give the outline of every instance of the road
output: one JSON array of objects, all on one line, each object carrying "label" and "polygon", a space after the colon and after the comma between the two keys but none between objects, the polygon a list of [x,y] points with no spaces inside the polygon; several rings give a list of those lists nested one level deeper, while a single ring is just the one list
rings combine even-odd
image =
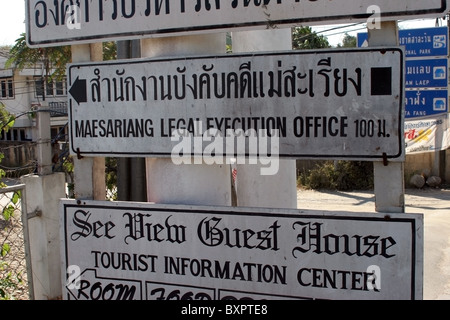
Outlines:
[{"label": "road", "polygon": [[[405,213],[420,213],[424,215],[424,245],[423,300],[450,300],[450,189],[442,189],[426,188],[424,189],[406,189],[405,194]],[[332,191],[298,190],[297,196],[298,208],[303,209],[338,211],[367,212],[375,212],[375,197],[373,191],[344,192]]]}]

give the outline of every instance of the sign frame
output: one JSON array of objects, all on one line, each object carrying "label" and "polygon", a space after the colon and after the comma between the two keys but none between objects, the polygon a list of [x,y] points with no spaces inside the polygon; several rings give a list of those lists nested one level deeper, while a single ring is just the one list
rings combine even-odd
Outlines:
[{"label": "sign frame", "polygon": [[[83,130],[83,126],[88,124],[88,119],[102,119],[105,115],[118,118],[117,114],[111,115],[112,110],[118,110],[121,105],[125,103],[127,106],[127,112],[138,113],[141,118],[143,113],[147,114],[149,110],[143,107],[150,105],[148,100],[144,105],[131,104],[135,102],[121,102],[122,104],[107,102],[108,101],[92,103],[93,100],[91,90],[87,90],[87,84],[94,81],[93,77],[98,78],[106,70],[118,69],[116,71],[122,73],[124,78],[127,77],[127,66],[133,67],[141,72],[145,69],[157,70],[159,67],[162,73],[166,73],[169,65],[175,70],[173,65],[180,63],[178,70],[185,72],[187,65],[191,66],[196,64],[196,68],[200,68],[202,72],[214,64],[210,61],[221,63],[227,66],[227,73],[229,69],[228,65],[232,64],[236,69],[240,69],[239,64],[251,66],[256,70],[258,66],[265,66],[262,68],[274,68],[265,70],[275,70],[281,67],[276,65],[284,63],[283,67],[288,69],[287,64],[291,61],[308,61],[308,57],[315,59],[307,63],[317,63],[321,57],[335,57],[334,59],[347,60],[353,62],[355,60],[348,60],[347,56],[351,54],[364,60],[364,62],[359,63],[367,69],[365,76],[361,76],[367,86],[361,97],[357,96],[355,92],[349,93],[350,97],[344,97],[346,102],[342,99],[339,103],[343,109],[338,114],[345,114],[346,110],[354,105],[353,100],[362,99],[361,106],[356,102],[357,108],[365,110],[365,114],[358,115],[366,119],[373,118],[376,124],[385,124],[378,122],[385,117],[393,117],[389,121],[387,119],[389,132],[384,135],[374,132],[371,139],[366,135],[363,151],[355,150],[354,142],[346,141],[352,145],[353,150],[347,149],[347,153],[342,152],[342,148],[345,148],[345,142],[340,150],[330,150],[326,146],[324,152],[318,152],[317,149],[305,148],[300,152],[292,141],[294,129],[290,128],[289,133],[285,139],[280,138],[280,149],[278,153],[279,157],[295,159],[303,158],[326,159],[335,159],[384,161],[388,159],[394,161],[403,161],[404,157],[403,128],[404,81],[403,76],[404,64],[403,49],[399,47],[376,47],[374,48],[350,49],[340,49],[322,50],[318,52],[310,50],[300,51],[285,51],[242,54],[212,55],[201,56],[143,59],[132,59],[123,61],[105,62],[78,63],[68,65],[67,77],[69,92],[69,131],[71,149],[71,153],[75,155],[104,156],[127,156],[131,155],[141,157],[151,156],[152,157],[171,157],[173,148],[160,147],[165,143],[155,141],[160,149],[156,148],[149,149],[149,145],[150,141],[146,141],[147,145],[145,150],[141,147],[134,149],[127,143],[123,148],[117,149],[118,143],[124,145],[121,140],[116,139],[114,143],[110,142],[109,150],[107,144],[103,143],[96,145],[89,145],[90,140],[82,135],[89,129]],[[288,101],[292,108],[301,109],[300,104],[309,104],[309,109],[311,109],[313,104],[319,107],[309,111],[311,117],[319,109],[326,110],[326,104],[336,106],[336,101],[331,98],[320,97],[318,92],[314,93],[311,97],[303,91],[302,95],[298,94],[296,100],[294,95],[290,98],[269,98],[267,94],[269,90],[265,81],[264,87],[261,87],[259,92],[264,89],[265,98],[260,94],[259,98],[254,97],[250,98],[245,97],[228,99],[223,98],[222,100],[210,98],[197,100],[191,97],[184,99],[182,103],[183,107],[175,109],[177,101],[173,100],[169,103],[163,102],[160,96],[160,100],[151,104],[155,117],[162,114],[161,118],[170,118],[170,114],[175,115],[181,115],[187,118],[196,110],[203,115],[207,110],[210,117],[219,116],[214,113],[221,114],[227,111],[229,115],[245,118],[252,114],[252,117],[260,117],[265,116],[264,112],[272,116],[278,113],[281,117],[286,118],[288,107],[283,105],[282,101]],[[370,72],[378,69],[382,70],[392,68],[396,69],[388,74],[389,77],[388,82],[393,81],[389,90],[393,90],[387,94],[374,92],[370,93],[370,90],[375,90],[379,85],[383,86],[386,82],[382,79],[372,78]],[[321,140],[327,140],[329,145],[336,148],[336,140],[330,141],[331,136],[329,134],[323,139],[315,140],[316,147]],[[377,105],[377,108],[389,108],[384,112],[376,109],[372,110],[365,103],[369,98],[373,98],[369,105]],[[252,154],[245,149],[245,153],[235,153],[231,155],[227,153],[227,156],[260,156],[260,154]],[[355,131],[353,119],[348,118],[349,124],[342,124],[349,127],[349,130]],[[94,112],[107,112],[108,108],[110,113],[100,113],[93,115],[83,114],[83,112],[91,112],[91,110],[98,110]],[[372,66],[382,66],[387,68],[371,68],[366,66],[371,62],[375,64]],[[161,139],[163,130],[161,126],[154,131],[160,132],[161,136],[156,138]],[[302,133],[303,140],[302,144],[309,143],[306,140],[307,135]],[[390,150],[384,150],[383,146],[387,144],[389,139]],[[139,107],[140,112],[132,111],[134,105]],[[299,74],[304,70],[297,70],[299,76],[306,76],[306,73]],[[267,103],[267,106],[259,107],[258,103]],[[290,118],[287,126],[294,127]],[[256,112],[251,110],[257,107],[262,111]],[[135,139],[138,146],[143,137],[139,137],[140,140]],[[193,156],[204,156],[194,151]],[[213,72],[220,74],[220,70],[216,68]],[[295,111],[289,111],[289,115],[303,115],[291,113]],[[358,114],[354,108],[353,117]],[[337,90],[334,84],[334,79],[332,86],[334,90]],[[160,124],[159,119],[153,123]],[[301,69],[296,66],[292,66],[291,68]],[[330,111],[335,117],[335,111]],[[358,69],[355,64],[351,67]],[[310,71],[311,79],[314,75]],[[322,103],[324,98],[327,103]],[[367,146],[372,143],[377,145]],[[283,147],[290,144],[289,148]],[[392,53],[386,56],[386,52]],[[277,71],[273,73],[281,73],[281,71]],[[186,72],[186,78],[190,75]],[[358,133],[352,133],[352,135],[358,135]],[[321,88],[326,87],[323,83]],[[127,142],[135,141],[128,139]],[[327,114],[320,114],[321,117]],[[156,66],[152,68],[152,63]],[[349,78],[354,76],[347,75]],[[398,74],[399,79],[395,78]],[[98,136],[97,141],[101,140]],[[394,66],[390,65],[394,62]],[[90,73],[89,77],[86,73]],[[320,75],[321,79],[325,79]],[[352,99],[352,95],[356,96]],[[185,107],[189,105],[191,108]],[[170,107],[172,109],[169,114]],[[377,130],[381,130],[380,126]],[[103,142],[107,142],[106,138]],[[279,113],[281,109],[283,112]],[[373,85],[372,89],[369,88]]]},{"label": "sign frame", "polygon": [[[118,283],[115,293],[122,292],[124,282],[137,290],[129,293],[128,297],[154,299],[165,290],[165,296],[177,289],[180,296],[190,292],[192,297],[199,291],[216,301],[228,296],[261,299],[423,299],[423,214],[386,214],[265,208],[171,205],[132,202],[82,201],[60,199],[61,251],[63,268],[78,267],[78,275],[62,273],[63,294],[68,299],[88,297],[89,291],[97,297],[102,294],[110,299],[114,294],[114,283]],[[311,286],[312,272],[316,268],[326,268],[321,270],[361,270],[354,274],[358,279],[351,286],[336,288],[321,285]],[[252,272],[226,273],[223,268],[219,274],[211,270],[220,266],[245,265],[246,261],[266,269],[266,278],[259,278],[254,267]],[[362,275],[367,269],[379,277],[380,282],[374,288],[367,287]],[[128,252],[121,254],[135,257],[121,266],[116,265],[122,260],[116,260],[113,268],[111,252]],[[352,239],[360,239],[360,247],[354,243],[337,245],[336,241],[357,233]],[[198,268],[200,261],[208,272],[201,276]],[[190,261],[197,266],[193,269],[181,269]],[[233,236],[241,237],[237,243]],[[352,250],[361,251],[357,255]]]},{"label": "sign frame", "polygon": [[[49,0],[26,0],[26,29],[28,47],[40,47],[114,40],[138,39],[144,37],[154,37],[198,33],[217,32],[273,28],[279,25],[287,27],[302,25],[326,24],[347,21],[390,20],[408,17],[433,17],[448,12],[448,0],[433,0],[425,6],[423,2],[397,1],[373,0],[357,5],[345,6],[347,11],[343,10],[342,3],[330,2],[324,3],[296,2],[283,6],[280,1],[275,4],[275,0],[258,1],[258,5],[245,5],[236,0],[236,7],[225,8],[225,4],[216,1],[216,7],[208,1],[202,6],[203,0],[199,0],[195,8],[189,6],[182,1],[170,8],[168,0],[164,8],[161,4],[154,4],[160,8],[151,8],[149,0],[147,8],[134,2],[131,8],[125,4],[112,8],[95,5],[89,6],[88,2],[82,2],[83,9],[76,6],[66,6],[62,3],[56,2],[56,8],[52,7]],[[168,12],[165,20],[160,18],[165,10],[175,12],[176,16],[171,17]],[[104,21],[108,21],[106,26]]]}]

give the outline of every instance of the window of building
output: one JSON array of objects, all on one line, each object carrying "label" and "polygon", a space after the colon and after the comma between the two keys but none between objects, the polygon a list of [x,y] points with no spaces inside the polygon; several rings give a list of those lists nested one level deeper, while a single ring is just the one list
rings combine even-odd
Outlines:
[{"label": "window of building", "polygon": [[0,78],[0,99],[13,99],[14,97],[14,93],[13,78]]},{"label": "window of building", "polygon": [[53,126],[55,127],[51,127],[51,139],[55,141],[64,141],[66,140],[67,132],[67,126]]},{"label": "window of building", "polygon": [[3,141],[31,141],[31,139],[27,138],[26,131],[26,130],[21,128],[15,129],[16,128],[12,128],[7,131],[9,132],[5,132],[5,130],[1,131],[0,140]]},{"label": "window of building", "polygon": [[35,80],[35,93],[36,97],[41,97],[45,94],[46,97],[56,97],[67,96],[67,92],[65,82],[66,80],[47,82],[42,79],[43,78],[38,78],[36,79]]}]

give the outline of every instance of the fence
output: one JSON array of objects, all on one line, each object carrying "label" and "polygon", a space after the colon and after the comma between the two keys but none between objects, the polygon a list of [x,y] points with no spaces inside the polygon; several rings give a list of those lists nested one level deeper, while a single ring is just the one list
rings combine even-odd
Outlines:
[{"label": "fence", "polygon": [[28,216],[25,203],[25,185],[23,184],[0,189],[0,207],[1,211],[0,220],[0,300],[4,299],[9,300],[33,300],[32,294],[31,267],[29,261],[29,246],[27,222]]}]

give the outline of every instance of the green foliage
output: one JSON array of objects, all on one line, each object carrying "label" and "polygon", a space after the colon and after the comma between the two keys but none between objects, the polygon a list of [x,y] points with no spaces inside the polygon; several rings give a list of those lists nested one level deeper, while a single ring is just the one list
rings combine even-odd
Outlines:
[{"label": "green foliage", "polygon": [[17,204],[21,197],[21,191],[19,190],[20,191],[16,191],[13,195],[12,199],[10,200],[12,201],[14,205],[18,205]]},{"label": "green foliage", "polygon": [[117,59],[117,44],[115,41],[111,41],[109,42],[104,42],[103,45],[103,59],[104,61],[115,60]]},{"label": "green foliage", "polygon": [[322,163],[318,164],[312,169],[299,174],[297,181],[298,186],[309,189],[321,189],[347,191],[352,190],[368,190],[373,188],[373,162],[353,161],[325,161]]},{"label": "green foliage", "polygon": [[[117,185],[117,158],[107,157],[105,159],[105,165],[106,169],[105,172],[106,186],[108,190],[114,190],[114,189]],[[114,201],[118,200],[117,199],[117,191],[113,196],[111,200]]]},{"label": "green foliage", "polygon": [[11,205],[8,206],[3,208],[2,214],[5,220],[8,221],[9,221],[12,216],[13,216],[15,208]]},{"label": "green foliage", "polygon": [[[22,33],[20,37],[16,41],[14,46],[10,50],[10,57],[6,62],[5,67],[8,68],[14,65],[19,70],[29,67],[33,67],[39,63],[43,63],[45,68],[45,76],[48,82],[55,80],[62,80],[66,73],[66,65],[71,62],[72,56],[72,50],[70,45],[62,46],[56,46],[41,48],[29,48],[26,42],[26,34]],[[103,42],[103,60],[115,60],[117,56],[117,49],[115,41]]]},{"label": "green foliage", "polygon": [[[1,102],[0,103],[0,132],[8,132],[10,128],[12,128],[14,124],[15,119],[14,115],[11,115],[6,109],[5,105]],[[5,177],[6,173],[3,169],[0,169],[0,180]],[[0,153],[0,162],[2,161],[4,157],[4,153]],[[0,188],[4,187],[6,186],[1,180],[0,183]]]},{"label": "green foliage", "polygon": [[330,48],[331,46],[328,41],[326,37],[322,35],[319,35],[315,32],[313,32],[311,27],[295,27],[292,31],[292,45],[294,50],[311,49],[315,49]]},{"label": "green foliage", "polygon": [[[6,261],[0,261],[0,273],[3,275],[0,278],[0,300],[9,300],[14,298],[11,294],[7,293],[17,288],[19,284],[23,283],[21,272],[15,273],[8,271],[9,265]],[[9,221],[13,215],[15,210],[15,205],[17,205],[21,197],[21,191],[15,191],[11,199],[12,204],[4,208],[2,212],[2,215],[5,221]],[[10,244],[5,241],[0,248],[0,257],[3,258],[9,254],[11,250]]]},{"label": "green foliage", "polygon": [[8,132],[10,128],[12,128],[14,124],[15,120],[15,119],[14,115],[12,115],[6,110],[6,106],[1,102],[0,103],[0,126],[1,126],[0,130],[5,130],[3,131]]},{"label": "green foliage", "polygon": [[8,243],[4,243],[1,248],[0,252],[0,256],[3,257],[4,257],[10,252],[10,248],[11,249],[9,244]]},{"label": "green foliage", "polygon": [[232,53],[232,37],[230,32],[227,32],[226,35],[226,53]]},{"label": "green foliage", "polygon": [[[0,278],[0,300],[13,300],[14,296],[9,293],[8,292],[13,290],[17,288],[19,284],[23,284],[23,281],[21,273],[19,273],[15,275],[10,271],[9,270],[4,277]],[[5,262],[1,262],[0,265],[0,271],[5,271],[7,270],[9,266]]]},{"label": "green foliage", "polygon": [[66,69],[66,64],[71,61],[71,46],[60,46],[41,48],[29,48],[26,42],[26,34],[22,33],[20,37],[16,41],[15,45],[10,49],[10,57],[6,62],[5,67],[8,68],[14,65],[17,69],[21,70],[27,67],[33,67],[39,63],[43,63],[45,70],[45,76],[48,82],[55,80],[62,80],[65,75]]},{"label": "green foliage", "polygon": [[357,47],[357,38],[354,36],[352,36],[347,33],[345,33],[344,40],[343,38],[342,45],[340,44],[339,43],[338,47],[349,48],[353,48]]},{"label": "green foliage", "polygon": [[11,202],[15,205],[10,204],[10,205],[4,207],[2,212],[3,218],[7,221],[11,220],[10,219],[13,215],[16,208],[15,207],[17,204],[21,196],[21,192],[19,191],[15,191],[11,200]]}]

